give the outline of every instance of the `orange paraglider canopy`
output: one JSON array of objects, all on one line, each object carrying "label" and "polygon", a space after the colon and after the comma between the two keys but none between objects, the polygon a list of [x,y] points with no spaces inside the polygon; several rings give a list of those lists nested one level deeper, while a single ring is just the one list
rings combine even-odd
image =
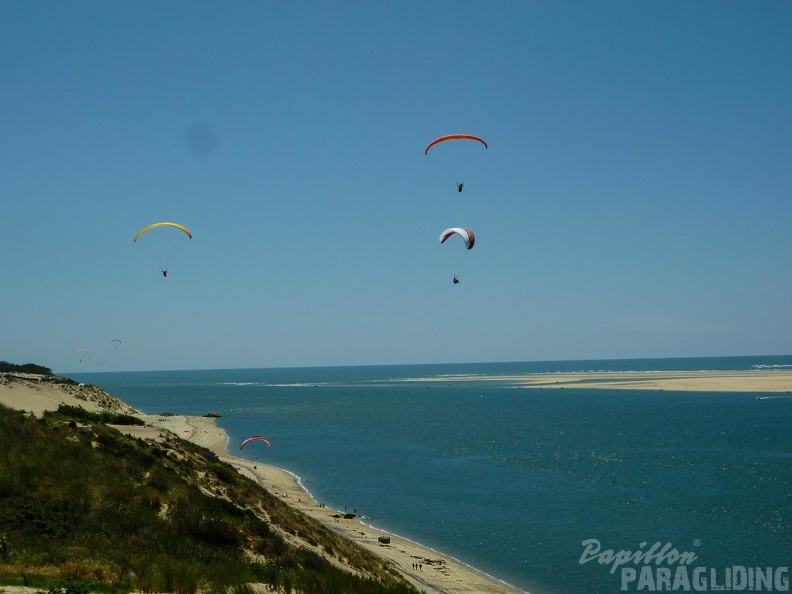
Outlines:
[{"label": "orange paraglider canopy", "polygon": [[453,140],[470,140],[477,141],[484,145],[485,149],[488,148],[487,143],[481,138],[477,136],[468,134],[452,134],[439,137],[428,144],[424,153],[428,155],[428,151],[435,145],[446,141]]}]

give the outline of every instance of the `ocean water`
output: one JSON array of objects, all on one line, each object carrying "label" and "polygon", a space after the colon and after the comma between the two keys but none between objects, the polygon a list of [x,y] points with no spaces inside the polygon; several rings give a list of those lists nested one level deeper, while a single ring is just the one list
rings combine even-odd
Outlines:
[{"label": "ocean water", "polygon": [[[420,381],[425,378],[609,371],[668,371],[792,369],[792,356],[753,357],[230,370],[70,374],[76,380],[94,383],[145,412],[203,415],[210,411],[223,415],[217,422],[229,434],[229,453],[293,471],[315,498],[331,508],[354,511],[368,523],[419,542],[519,588],[539,594],[622,592],[622,569],[606,556],[583,555],[586,541],[598,540],[601,551],[647,551],[656,543],[665,548],[664,556],[624,567],[649,569],[655,590],[663,588],[658,568],[684,569],[707,568],[708,592],[723,583],[732,567],[779,568],[792,566],[792,394],[749,394],[577,389],[526,389],[504,381],[480,382]],[[269,437],[272,447],[259,442],[238,450],[240,442],[253,434]],[[640,573],[625,591],[638,591]]]}]

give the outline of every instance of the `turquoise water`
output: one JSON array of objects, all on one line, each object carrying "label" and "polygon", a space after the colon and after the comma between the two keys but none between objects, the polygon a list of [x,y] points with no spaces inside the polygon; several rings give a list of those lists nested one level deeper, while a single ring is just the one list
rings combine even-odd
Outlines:
[{"label": "turquoise water", "polygon": [[223,415],[218,423],[230,435],[229,452],[239,454],[238,443],[255,433],[272,439],[272,448],[257,442],[241,450],[244,457],[284,468],[300,476],[307,490],[331,508],[355,511],[371,524],[425,544],[513,585],[540,594],[620,592],[620,571],[594,561],[580,564],[584,540],[599,539],[603,549],[638,551],[641,542],[665,544],[696,555],[695,565],[709,568],[789,566],[792,538],[788,517],[792,504],[792,394],[679,393],[654,391],[517,388],[509,382],[406,381],[414,378],[611,371],[792,369],[791,357],[768,357],[280,369],[71,374],[72,378],[97,384],[145,412],[202,415],[211,410]]}]

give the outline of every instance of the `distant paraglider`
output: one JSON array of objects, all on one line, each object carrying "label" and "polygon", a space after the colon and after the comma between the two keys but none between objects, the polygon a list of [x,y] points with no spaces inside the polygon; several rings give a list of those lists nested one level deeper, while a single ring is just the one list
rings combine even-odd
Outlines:
[{"label": "distant paraglider", "polygon": [[248,444],[255,441],[264,441],[267,445],[271,447],[271,442],[268,438],[260,436],[254,436],[247,439],[242,442],[239,448],[241,450]]},{"label": "distant paraglider", "polygon": [[[185,233],[189,239],[192,239],[192,233],[188,228],[180,224],[172,222],[159,222],[147,226],[138,231],[134,237],[133,242],[136,243],[141,236],[152,230],[164,227],[171,227]],[[164,278],[167,278],[168,271],[167,267],[162,267],[161,272]]]},{"label": "distant paraglider", "polygon": [[[453,134],[442,136],[430,142],[425,149],[425,155],[428,155],[431,148],[441,143],[449,141],[472,140],[481,143],[486,150],[488,146],[485,140],[477,136],[468,134]],[[464,188],[464,182],[456,182],[458,192],[461,193]]]},{"label": "distant paraglider", "polygon": [[[440,244],[444,243],[452,236],[457,235],[462,239],[467,250],[471,250],[474,246],[476,241],[474,233],[470,229],[457,227],[455,228],[448,228],[441,233],[439,240]],[[452,281],[454,285],[461,284],[457,274],[455,274]]]},{"label": "distant paraglider", "polygon": [[114,350],[118,350],[119,347],[122,343],[123,342],[119,339],[114,339],[111,341],[111,345],[112,343],[114,347]]}]

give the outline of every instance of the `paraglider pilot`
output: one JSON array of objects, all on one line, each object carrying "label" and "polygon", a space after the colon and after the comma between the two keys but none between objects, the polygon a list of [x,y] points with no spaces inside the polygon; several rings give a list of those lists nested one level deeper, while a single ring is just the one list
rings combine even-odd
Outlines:
[{"label": "paraglider pilot", "polygon": [[453,284],[459,284],[460,282],[457,275],[455,275],[453,279]]},{"label": "paraglider pilot", "polygon": [[464,183],[465,182],[461,182],[457,183],[458,188],[458,192],[461,193],[463,191]]},{"label": "paraglider pilot", "polygon": [[167,277],[167,269],[164,269],[161,271],[163,275],[163,277]]}]

